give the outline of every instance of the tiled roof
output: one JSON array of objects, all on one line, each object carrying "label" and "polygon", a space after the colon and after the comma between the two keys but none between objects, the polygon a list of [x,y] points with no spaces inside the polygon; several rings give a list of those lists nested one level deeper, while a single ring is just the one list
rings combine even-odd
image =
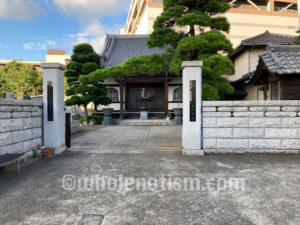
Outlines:
[{"label": "tiled roof", "polygon": [[268,31],[248,39],[243,40],[239,46],[235,48],[234,52],[229,56],[232,60],[241,54],[246,50],[253,47],[265,48],[266,46],[270,44],[275,45],[293,45],[294,41],[296,40],[296,36],[285,35],[281,34],[271,33]]},{"label": "tiled roof", "polygon": [[268,31],[266,31],[266,32],[248,39],[243,40],[241,43],[241,45],[246,46],[267,46],[268,44],[279,45],[292,45],[296,39],[296,37],[295,36],[285,35],[281,34],[271,33]]},{"label": "tiled roof", "polygon": [[148,49],[146,43],[150,35],[110,35],[108,34],[106,38],[105,45],[103,50],[101,54],[102,58],[102,66],[107,67],[119,64],[131,57],[140,55],[155,54],[162,54],[164,51],[164,49],[158,48],[154,48]]},{"label": "tiled roof", "polygon": [[270,45],[267,49],[267,51],[259,55],[260,59],[265,65],[268,71],[274,74],[282,75],[295,74],[300,74],[300,46],[296,45],[290,46],[274,46]]},{"label": "tiled roof", "polygon": [[254,75],[255,71],[253,71],[251,72],[246,74],[241,77],[241,78],[234,81],[233,81],[228,82],[232,84],[236,84],[240,83],[244,85],[248,84],[250,82]]}]

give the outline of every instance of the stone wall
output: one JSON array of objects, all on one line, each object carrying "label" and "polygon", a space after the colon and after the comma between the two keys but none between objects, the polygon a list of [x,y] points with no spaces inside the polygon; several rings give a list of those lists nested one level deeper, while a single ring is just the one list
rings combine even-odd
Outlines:
[{"label": "stone wall", "polygon": [[42,99],[34,100],[27,100],[5,99],[0,99],[0,155],[11,153],[25,153],[26,156],[29,156],[33,154],[33,150],[37,148],[38,145],[42,145]]},{"label": "stone wall", "polygon": [[213,101],[209,102],[203,102],[203,148],[207,153],[212,152],[252,152],[261,153],[265,152],[284,153],[300,153],[300,124],[299,101],[222,101],[218,102]]}]

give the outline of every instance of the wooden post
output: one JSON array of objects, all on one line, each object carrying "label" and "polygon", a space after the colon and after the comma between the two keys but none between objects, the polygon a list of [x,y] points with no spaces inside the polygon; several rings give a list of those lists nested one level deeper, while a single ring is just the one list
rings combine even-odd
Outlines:
[{"label": "wooden post", "polygon": [[124,80],[121,80],[120,85],[120,118],[121,116],[124,111],[124,95],[123,91],[124,92],[123,90]]}]

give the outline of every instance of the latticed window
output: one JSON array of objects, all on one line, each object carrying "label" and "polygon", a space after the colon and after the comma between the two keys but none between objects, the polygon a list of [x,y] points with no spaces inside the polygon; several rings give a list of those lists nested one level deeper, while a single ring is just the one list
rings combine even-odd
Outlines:
[{"label": "latticed window", "polygon": [[107,91],[107,97],[111,99],[112,103],[116,103],[119,102],[118,97],[118,91],[116,89],[112,88],[108,88]]},{"label": "latticed window", "polygon": [[178,87],[180,88],[176,88],[173,93],[173,101],[176,102],[182,102],[182,87]]}]

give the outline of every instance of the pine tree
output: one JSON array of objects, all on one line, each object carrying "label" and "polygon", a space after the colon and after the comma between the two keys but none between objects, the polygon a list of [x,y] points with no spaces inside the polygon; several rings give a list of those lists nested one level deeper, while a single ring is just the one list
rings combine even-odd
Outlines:
[{"label": "pine tree", "polygon": [[87,80],[79,82],[79,76],[85,76],[95,71],[100,68],[100,57],[93,49],[91,45],[87,44],[80,44],[73,47],[73,54],[71,57],[71,62],[67,65],[67,69],[65,73],[65,77],[67,77],[67,82],[69,87],[66,91],[66,95],[71,97],[64,102],[69,106],[74,105],[83,106],[84,110],[85,120],[88,121],[88,112],[87,107],[89,103],[93,103],[96,105],[107,105],[111,103],[110,99],[106,97],[107,92],[105,85],[98,81],[89,81]]},{"label": "pine tree", "polygon": [[148,41],[148,47],[167,47],[167,52],[171,58],[169,72],[173,74],[180,74],[182,62],[191,60],[202,60],[204,64],[203,69],[203,100],[215,100],[219,99],[220,94],[226,92],[233,93],[233,88],[224,77],[224,75],[229,75],[234,73],[234,68],[233,64],[229,58],[224,55],[233,52],[232,45],[222,32],[229,32],[230,25],[225,17],[219,15],[226,12],[231,7],[223,0],[163,0],[164,6],[163,12],[156,20],[153,26],[154,30]]}]

